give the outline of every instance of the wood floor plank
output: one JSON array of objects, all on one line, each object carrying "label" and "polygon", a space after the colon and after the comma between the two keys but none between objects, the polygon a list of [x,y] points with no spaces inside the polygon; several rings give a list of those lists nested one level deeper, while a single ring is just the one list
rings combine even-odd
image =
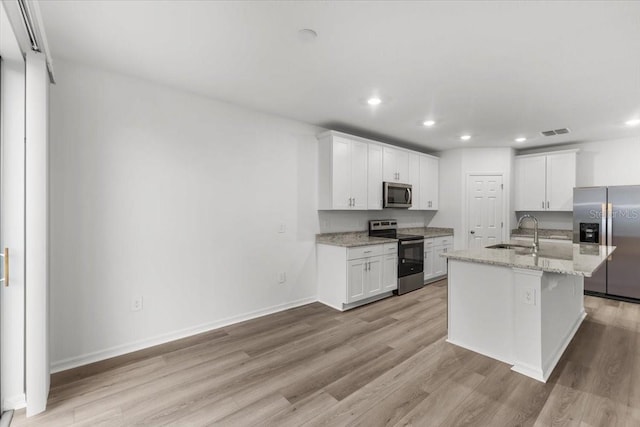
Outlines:
[{"label": "wood floor plank", "polygon": [[53,377],[47,412],[27,419],[24,410],[17,411],[12,426],[169,426],[248,425],[281,426],[353,425],[478,426],[640,426],[640,305],[585,296],[586,318],[546,385],[511,371],[510,366],[446,342],[447,281],[440,281],[408,294],[390,298],[342,313],[318,302],[57,374]]}]

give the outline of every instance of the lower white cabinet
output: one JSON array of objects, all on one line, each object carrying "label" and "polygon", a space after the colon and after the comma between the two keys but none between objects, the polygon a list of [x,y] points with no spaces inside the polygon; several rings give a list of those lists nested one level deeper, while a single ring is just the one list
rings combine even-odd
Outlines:
[{"label": "lower white cabinet", "polygon": [[317,244],[318,270],[318,297],[320,302],[342,311],[357,306],[359,302],[366,303],[370,302],[379,296],[387,296],[389,292],[397,289],[397,242],[351,248],[322,244]]},{"label": "lower white cabinet", "polygon": [[434,281],[441,278],[447,274],[447,260],[440,254],[453,250],[453,236],[443,236],[445,237],[425,238],[424,251],[424,279],[425,283]]}]

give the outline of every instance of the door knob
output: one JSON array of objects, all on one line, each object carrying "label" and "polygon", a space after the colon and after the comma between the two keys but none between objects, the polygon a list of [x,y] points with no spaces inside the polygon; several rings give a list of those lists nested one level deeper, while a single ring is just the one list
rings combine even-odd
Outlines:
[{"label": "door knob", "polygon": [[475,234],[475,231],[471,230],[473,231],[470,231],[470,234]]}]

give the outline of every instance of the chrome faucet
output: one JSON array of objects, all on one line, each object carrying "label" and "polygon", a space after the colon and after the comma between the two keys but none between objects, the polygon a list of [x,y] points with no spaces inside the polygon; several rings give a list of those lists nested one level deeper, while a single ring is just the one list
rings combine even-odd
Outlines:
[{"label": "chrome faucet", "polygon": [[537,218],[529,214],[525,214],[518,220],[517,227],[519,229],[520,229],[521,223],[526,219],[530,219],[534,221],[534,227],[533,248],[533,252],[537,254],[539,247],[538,221]]}]

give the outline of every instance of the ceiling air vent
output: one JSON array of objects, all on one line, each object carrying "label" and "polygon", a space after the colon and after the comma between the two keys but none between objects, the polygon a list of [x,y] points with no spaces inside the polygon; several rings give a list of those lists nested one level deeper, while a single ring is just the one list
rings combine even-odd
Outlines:
[{"label": "ceiling air vent", "polygon": [[546,131],[542,131],[541,134],[545,136],[552,136],[557,135],[566,134],[570,132],[570,129],[566,128],[563,128],[559,129]]}]

